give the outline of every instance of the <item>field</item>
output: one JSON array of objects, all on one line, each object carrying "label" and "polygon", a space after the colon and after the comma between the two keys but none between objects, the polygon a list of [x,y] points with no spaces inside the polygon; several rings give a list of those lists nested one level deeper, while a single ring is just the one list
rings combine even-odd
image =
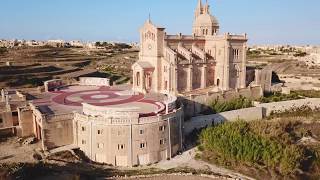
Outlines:
[{"label": "field", "polygon": [[[80,48],[58,48],[48,47],[36,48],[28,47],[30,48],[21,47],[17,48],[9,49],[0,52],[0,88],[7,87],[17,88],[26,87],[35,87],[41,85],[43,81],[56,78],[60,78],[71,81],[82,76],[90,76],[107,77],[111,79],[116,83],[124,83],[130,80],[131,74],[131,66],[137,59],[138,52],[134,49],[112,49],[95,50],[91,50]],[[106,71],[106,66],[112,69],[112,71]],[[11,62],[10,66],[6,66],[6,62]]]}]

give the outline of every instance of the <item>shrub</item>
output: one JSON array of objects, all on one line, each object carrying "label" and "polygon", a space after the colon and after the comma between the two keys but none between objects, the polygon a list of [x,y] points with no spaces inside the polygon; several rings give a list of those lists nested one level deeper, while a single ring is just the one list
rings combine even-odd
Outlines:
[{"label": "shrub", "polygon": [[301,95],[295,92],[293,92],[288,95],[277,92],[269,94],[268,94],[264,97],[261,98],[257,101],[264,103],[276,102],[285,101],[301,99],[304,98]]},{"label": "shrub", "polygon": [[300,148],[297,146],[292,145],[287,147],[286,147],[283,152],[283,156],[280,163],[280,170],[284,175],[288,175],[292,173],[292,170],[301,168],[300,167],[300,163],[303,161],[302,157],[304,156],[302,148]]},{"label": "shrub", "polygon": [[235,160],[239,162],[248,163],[255,165],[262,165],[274,169],[280,169],[281,174],[286,175],[296,172],[301,165],[301,161],[305,159],[303,149],[296,145],[286,145],[270,137],[262,136],[251,131],[250,123],[243,121],[238,121],[234,122],[230,122],[219,125],[215,127],[208,128],[201,133],[200,140],[202,147],[207,151],[212,152],[220,156],[220,160],[223,159]]},{"label": "shrub", "polygon": [[241,96],[238,98],[236,98],[229,101],[221,102],[220,103],[219,99],[215,99],[210,105],[211,109],[213,112],[213,113],[217,113],[229,111],[235,110],[239,109],[252,107],[252,102],[251,100]]}]

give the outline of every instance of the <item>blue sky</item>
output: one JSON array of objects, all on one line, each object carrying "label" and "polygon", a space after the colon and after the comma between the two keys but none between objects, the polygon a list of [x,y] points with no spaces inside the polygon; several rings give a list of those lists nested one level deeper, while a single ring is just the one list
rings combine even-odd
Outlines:
[{"label": "blue sky", "polygon": [[[138,32],[139,28],[147,18],[149,13],[151,13],[152,21],[159,26],[166,27],[168,33],[172,34],[176,34],[180,32],[184,34],[191,34],[193,16],[197,0],[0,0],[0,39],[34,39],[38,40],[55,39],[63,39],[70,40],[77,39],[86,41],[103,40],[137,41],[139,36]],[[249,35],[249,44],[320,44],[320,0],[209,0],[211,7],[211,12],[218,18],[221,28],[220,32],[245,33]]]}]

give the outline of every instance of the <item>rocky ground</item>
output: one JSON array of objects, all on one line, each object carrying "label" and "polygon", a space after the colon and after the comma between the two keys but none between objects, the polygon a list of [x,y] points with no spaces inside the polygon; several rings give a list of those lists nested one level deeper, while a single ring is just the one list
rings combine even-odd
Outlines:
[{"label": "rocky ground", "polygon": [[[30,178],[30,174],[34,172],[40,171],[44,174],[38,174],[40,175],[36,178],[40,180],[43,179],[68,179],[78,177],[85,179],[88,177],[100,177],[104,175],[112,179],[144,179],[148,180],[169,179],[167,180],[176,179],[192,179],[201,180],[226,178],[231,179],[235,179],[239,178],[244,179],[252,179],[250,178],[226,169],[215,166],[195,159],[196,152],[196,148],[192,148],[181,155],[175,157],[169,161],[164,161],[154,165],[131,168],[117,168],[105,165],[94,164],[87,162],[70,152],[62,152],[48,156],[45,156],[43,152],[41,151],[39,143],[29,143],[28,140],[11,137],[13,138],[1,139],[0,146],[0,170],[5,169],[11,173],[15,178],[19,177]],[[206,174],[211,176],[201,176],[201,174]]]},{"label": "rocky ground", "polygon": [[28,142],[28,139],[22,139],[14,137],[10,137],[12,138],[4,138],[0,139],[0,164],[3,163],[9,163],[7,164],[16,163],[37,163],[38,161],[38,156],[41,152],[40,145],[41,144],[37,142],[32,144]]},{"label": "rocky ground", "polygon": [[[271,70],[277,74],[285,87],[289,87],[290,89],[299,90],[320,90],[320,66],[311,66],[307,64],[309,63],[304,61],[300,59],[306,58],[308,57],[294,57],[287,55],[270,55],[268,56],[264,56],[248,57],[248,65],[256,67],[260,67]],[[280,83],[280,88],[282,85]],[[278,86],[274,88],[279,88]]]}]

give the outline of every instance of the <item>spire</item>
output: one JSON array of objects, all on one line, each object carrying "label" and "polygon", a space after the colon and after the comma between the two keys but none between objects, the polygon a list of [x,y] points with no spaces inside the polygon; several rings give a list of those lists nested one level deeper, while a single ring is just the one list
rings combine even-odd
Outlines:
[{"label": "spire", "polygon": [[151,18],[151,14],[149,12],[148,20],[147,21],[148,23],[152,23]]},{"label": "spire", "polygon": [[201,10],[203,8],[202,4],[202,0],[198,0],[197,10]]},{"label": "spire", "polygon": [[203,9],[202,0],[198,0],[198,2],[195,12],[195,17],[196,19],[199,15],[203,14]]},{"label": "spire", "polygon": [[204,8],[204,13],[209,14],[210,14],[210,10],[209,12],[210,6],[208,0],[206,0],[206,4]]}]

